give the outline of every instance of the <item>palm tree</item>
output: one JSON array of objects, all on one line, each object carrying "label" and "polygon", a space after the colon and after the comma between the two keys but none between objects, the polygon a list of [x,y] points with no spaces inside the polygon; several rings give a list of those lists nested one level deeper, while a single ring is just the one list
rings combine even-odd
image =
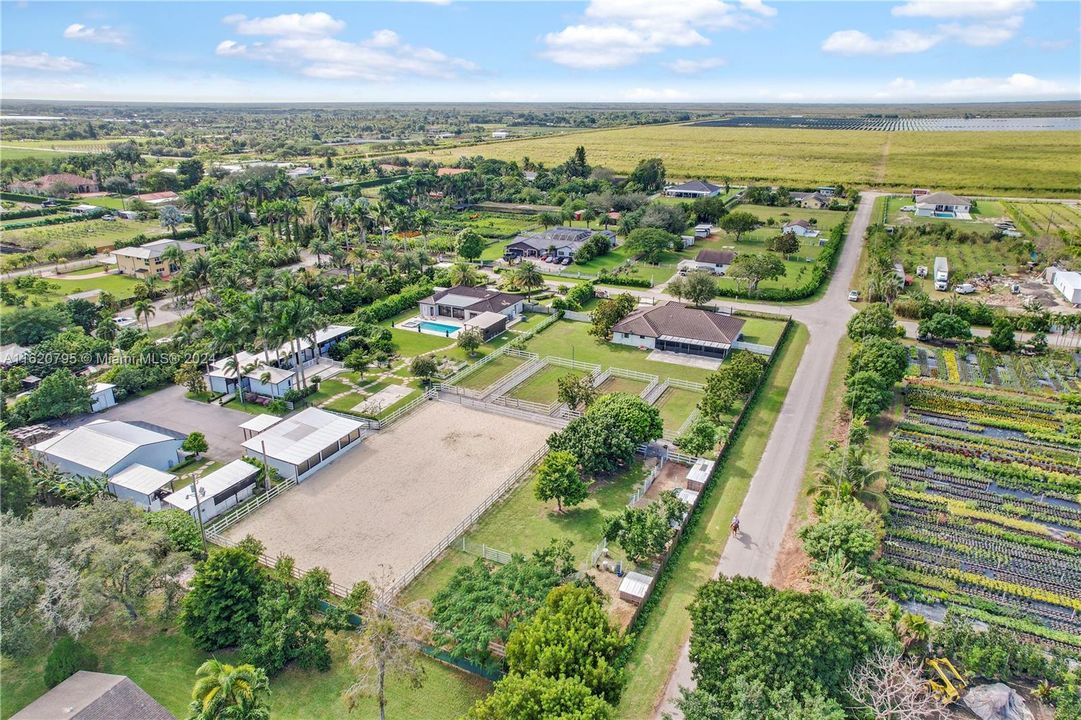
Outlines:
[{"label": "palm tree", "polygon": [[320,229],[327,240],[331,238],[331,232],[333,217],[333,208],[329,197],[325,196],[316,201],[312,213],[313,221]]},{"label": "palm tree", "polygon": [[858,498],[865,496],[870,488],[878,481],[888,476],[888,472],[874,467],[872,458],[863,447],[850,447],[845,450],[832,453],[820,463],[816,472],[816,482],[808,492],[809,495],[816,496],[824,501],[849,497]]},{"label": "palm tree", "polygon": [[207,206],[213,198],[215,193],[215,184],[205,180],[181,194],[183,201],[191,208],[193,223],[198,234],[203,234],[207,231],[205,212]]},{"label": "palm tree", "polygon": [[269,682],[265,671],[248,664],[233,666],[211,658],[198,668],[196,682],[192,692],[192,702],[190,706],[190,720],[269,720],[270,712],[267,700],[270,693]]},{"label": "palm tree", "polygon": [[102,317],[99,321],[94,332],[95,336],[103,340],[111,341],[115,339],[119,331],[118,326],[110,313],[103,313]]},{"label": "palm tree", "polygon": [[161,278],[155,274],[150,274],[142,279],[141,284],[145,291],[146,297],[152,300],[156,298],[161,281]]},{"label": "palm tree", "polygon": [[161,258],[163,262],[168,264],[171,272],[176,272],[171,269],[174,267],[178,270],[182,268],[186,258],[185,254],[178,242],[168,246],[162,253]]},{"label": "palm tree", "polygon": [[296,369],[301,387],[306,387],[307,383],[303,364],[300,359],[297,336],[303,333],[306,328],[306,319],[311,313],[311,307],[300,296],[293,296],[283,304],[279,318],[280,330],[283,336],[288,337],[292,356],[296,364]]},{"label": "palm tree", "polygon": [[156,310],[152,302],[146,299],[137,300],[133,305],[133,309],[135,317],[144,321],[147,332],[149,332],[149,319],[156,315]]},{"label": "palm tree", "polygon": [[362,197],[350,207],[354,222],[360,231],[360,242],[361,246],[367,245],[367,238],[368,226],[371,221],[371,215],[367,200]]},{"label": "palm tree", "polygon": [[428,247],[428,241],[427,234],[430,230],[434,222],[434,216],[432,212],[428,210],[420,210],[415,214],[414,221],[418,230],[420,231],[425,247]]},{"label": "palm tree", "polygon": [[924,616],[914,613],[907,612],[902,615],[897,624],[897,632],[906,652],[915,644],[921,652],[925,650],[930,636],[930,625]]},{"label": "palm tree", "polygon": [[242,368],[238,358],[238,354],[244,342],[245,326],[234,316],[227,316],[218,319],[209,324],[208,328],[211,339],[212,351],[216,354],[227,354],[231,356],[231,366],[234,372],[236,383],[236,396],[238,401],[242,401],[241,374]]},{"label": "palm tree", "polygon": [[527,300],[531,298],[531,293],[533,289],[543,286],[544,282],[540,273],[532,262],[524,262],[514,271],[513,280],[518,287],[527,291]]},{"label": "palm tree", "polygon": [[468,286],[470,287],[478,285],[482,282],[482,278],[474,266],[466,262],[457,262],[449,269],[450,281],[453,286]]},{"label": "palm tree", "polygon": [[211,271],[211,263],[208,257],[204,254],[196,254],[184,269],[185,274],[189,277],[197,289],[202,289],[208,285]]}]

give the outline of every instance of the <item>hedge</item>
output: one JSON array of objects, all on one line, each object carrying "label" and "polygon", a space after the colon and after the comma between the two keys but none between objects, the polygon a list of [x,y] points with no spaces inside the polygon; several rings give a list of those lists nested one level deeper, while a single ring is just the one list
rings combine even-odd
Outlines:
[{"label": "hedge", "polygon": [[92,214],[68,215],[57,217],[48,217],[42,220],[22,223],[16,223],[5,227],[4,230],[12,230],[32,228],[50,226],[84,221],[95,218],[106,213],[106,211],[103,207],[100,212],[96,212]]},{"label": "hedge", "polygon": [[732,287],[723,287],[718,289],[718,296],[724,297],[771,301],[791,301],[805,299],[814,295],[830,277],[838,261],[845,237],[848,216],[831,230],[827,243],[812,266],[809,279],[799,286],[792,288],[763,288],[752,294],[746,288]]},{"label": "hedge", "polygon": [[62,207],[58,207],[32,208],[7,212],[0,212],[0,221],[4,221],[52,215],[66,209]]},{"label": "hedge", "polygon": [[644,288],[650,288],[654,285],[651,280],[631,276],[602,273],[596,277],[595,283],[611,285]]},{"label": "hedge", "polygon": [[354,312],[354,320],[358,323],[376,323],[389,319],[411,307],[416,306],[419,301],[432,293],[434,286],[430,283],[422,283],[408,286],[402,289],[398,294],[392,295],[377,301],[366,308],[360,309]]},{"label": "hedge", "polygon": [[74,201],[55,198],[50,198],[47,196],[8,192],[0,192],[0,199],[7,200],[36,203],[39,204],[46,200],[52,200],[60,205],[70,205],[75,204]]}]

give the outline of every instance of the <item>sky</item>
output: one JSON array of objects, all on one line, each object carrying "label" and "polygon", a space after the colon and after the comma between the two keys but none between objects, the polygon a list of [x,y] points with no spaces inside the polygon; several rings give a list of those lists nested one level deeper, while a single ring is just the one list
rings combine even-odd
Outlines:
[{"label": "sky", "polygon": [[822,2],[754,0],[588,0],[584,2],[489,2],[457,0],[394,2],[56,2],[0,1],[0,97],[72,100],[260,102],[495,102],[947,102],[1081,99],[1081,3],[1026,0],[923,0]]}]

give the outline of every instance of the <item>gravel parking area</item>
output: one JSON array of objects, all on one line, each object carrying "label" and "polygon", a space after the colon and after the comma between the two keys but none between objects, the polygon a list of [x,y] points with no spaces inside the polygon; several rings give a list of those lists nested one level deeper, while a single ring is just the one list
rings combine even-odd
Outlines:
[{"label": "gravel parking area", "polygon": [[456,404],[432,401],[414,411],[387,431],[373,435],[298,486],[279,497],[227,531],[226,536],[234,542],[251,533],[265,544],[270,558],[282,552],[295,558],[298,568],[326,567],[336,583],[348,587],[360,580],[396,578],[408,570],[515,471],[524,460],[542,446],[552,429],[525,421],[466,408]]}]

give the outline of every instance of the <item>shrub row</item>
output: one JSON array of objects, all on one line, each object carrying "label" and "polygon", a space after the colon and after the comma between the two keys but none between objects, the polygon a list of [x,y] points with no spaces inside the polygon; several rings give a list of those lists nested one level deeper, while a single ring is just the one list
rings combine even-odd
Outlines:
[{"label": "shrub row", "polygon": [[66,209],[61,207],[52,207],[42,208],[31,208],[6,212],[0,212],[0,221],[5,221],[52,215]]},{"label": "shrub row", "polygon": [[50,226],[84,221],[98,217],[106,212],[103,207],[99,212],[91,214],[69,215],[50,217],[40,220],[21,223],[16,223],[3,228],[8,231],[22,229]]},{"label": "shrub row", "polygon": [[719,288],[718,295],[722,297],[741,298],[770,301],[791,301],[805,299],[815,294],[830,277],[838,261],[845,237],[848,216],[831,230],[826,244],[812,266],[809,278],[797,287],[787,288],[762,288],[752,294],[744,287],[727,287]]},{"label": "shrub row", "polygon": [[654,285],[650,280],[633,276],[612,274],[601,272],[594,282],[603,284],[621,286],[644,288],[649,288]]},{"label": "shrub row", "polygon": [[39,204],[48,199],[51,199],[61,205],[73,205],[74,201],[53,198],[49,198],[45,196],[27,194],[10,192],[0,192],[0,199],[6,200],[35,203]]},{"label": "shrub row", "polygon": [[400,292],[377,301],[368,307],[357,310],[354,314],[354,320],[358,323],[376,323],[387,320],[404,311],[417,305],[419,301],[433,293],[433,286],[430,282],[406,286]]}]

